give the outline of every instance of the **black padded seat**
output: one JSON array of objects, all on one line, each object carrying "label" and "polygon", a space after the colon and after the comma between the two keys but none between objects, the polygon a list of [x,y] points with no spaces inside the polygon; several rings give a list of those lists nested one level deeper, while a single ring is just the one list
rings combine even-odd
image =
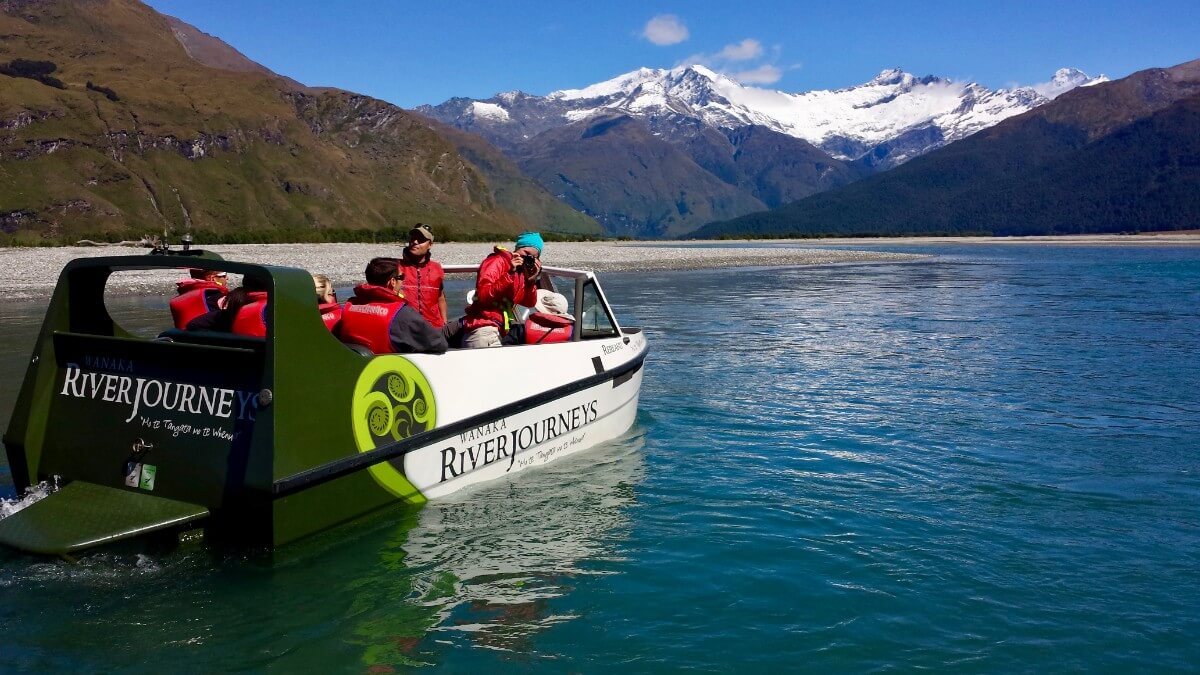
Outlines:
[{"label": "black padded seat", "polygon": [[347,348],[356,353],[367,358],[373,358],[375,355],[370,349],[365,346],[360,344],[343,342],[343,343]]},{"label": "black padded seat", "polygon": [[210,331],[188,331],[172,328],[159,334],[157,340],[182,343],[255,349],[262,350],[265,345],[265,338]]}]

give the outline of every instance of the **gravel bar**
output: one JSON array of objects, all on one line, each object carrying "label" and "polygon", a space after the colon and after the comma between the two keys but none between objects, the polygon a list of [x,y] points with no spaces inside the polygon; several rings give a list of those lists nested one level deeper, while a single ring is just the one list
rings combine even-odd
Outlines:
[{"label": "gravel bar", "polygon": [[[816,265],[863,262],[902,262],[928,257],[914,254],[793,247],[788,245],[688,243],[683,245],[622,242],[548,242],[543,258],[549,266],[600,271],[632,271],[675,270],[725,267]],[[390,244],[289,244],[215,245],[208,248],[229,260],[295,267],[326,274],[339,288],[358,283],[368,260],[377,255],[400,255],[402,243]],[[148,250],[116,246],[43,248],[0,248],[0,281],[11,299],[47,298],[63,266],[73,258],[141,254]],[[158,293],[170,288],[180,275],[175,272],[137,272],[116,274],[110,281],[110,288],[135,293]],[[434,245],[435,259],[445,264],[477,264],[492,250],[493,243],[443,243]]]}]

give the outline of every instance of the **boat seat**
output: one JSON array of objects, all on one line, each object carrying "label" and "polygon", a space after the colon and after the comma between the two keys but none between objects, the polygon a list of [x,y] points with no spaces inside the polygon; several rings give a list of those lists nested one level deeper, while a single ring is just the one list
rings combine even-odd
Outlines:
[{"label": "boat seat", "polygon": [[208,331],[188,331],[172,328],[159,334],[156,340],[160,341],[230,347],[249,348],[259,350],[265,345],[265,338],[248,336],[222,332]]},{"label": "boat seat", "polygon": [[375,355],[370,349],[365,346],[360,344],[343,342],[346,347],[357,354],[358,354],[367,358],[373,358]]}]

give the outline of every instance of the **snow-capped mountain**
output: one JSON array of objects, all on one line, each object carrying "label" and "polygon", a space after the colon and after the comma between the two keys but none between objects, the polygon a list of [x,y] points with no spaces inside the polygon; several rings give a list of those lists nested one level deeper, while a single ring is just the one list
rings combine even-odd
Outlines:
[{"label": "snow-capped mountain", "polygon": [[1104,74],[1094,78],[1090,77],[1085,73],[1075,68],[1061,68],[1055,72],[1054,77],[1048,82],[1031,86],[1038,93],[1048,99],[1053,99],[1066,92],[1076,88],[1089,86],[1110,80]]},{"label": "snow-capped mountain", "polygon": [[645,120],[657,134],[674,137],[673,125],[683,118],[698,120],[710,128],[724,131],[755,124],[808,142],[841,160],[860,160],[885,169],[1043,104],[1073,88],[1108,80],[1103,76],[1093,78],[1076,69],[1062,68],[1045,84],[1009,89],[990,89],[977,83],[956,81],[930,76],[919,78],[898,69],[885,70],[867,83],[843,89],[790,93],[743,85],[703,66],[693,65],[668,70],[643,68],[584,88],[557,91],[540,98],[513,91],[485,100],[453,99],[435,107],[423,106],[418,111],[455,126],[476,131],[504,147],[512,147],[546,130],[606,113],[620,112]]},{"label": "snow-capped mountain", "polygon": [[780,205],[848,184],[872,172],[889,168],[1043,104],[1072,88],[1104,80],[1070,69],[1060,70],[1050,82],[1032,87],[993,90],[975,83],[914,76],[897,69],[887,70],[865,84],[838,90],[791,93],[746,86],[702,66],[687,66],[668,70],[643,68],[600,83],[539,96],[510,91],[485,100],[457,98],[416,111],[452,126],[479,134],[513,158],[524,172],[562,201],[599,221],[612,235],[671,236],[687,233],[706,223]]}]

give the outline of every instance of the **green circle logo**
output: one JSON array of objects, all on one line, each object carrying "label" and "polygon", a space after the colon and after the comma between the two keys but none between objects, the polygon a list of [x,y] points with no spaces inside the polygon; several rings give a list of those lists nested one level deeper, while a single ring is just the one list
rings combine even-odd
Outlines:
[{"label": "green circle logo", "polygon": [[[405,358],[397,356],[379,356],[372,359],[360,375],[355,388],[352,409],[352,420],[355,439],[359,452],[366,452],[431,429],[436,425],[436,408],[432,389],[428,381],[418,368]],[[369,470],[376,482],[398,497],[424,501],[421,495],[404,476],[402,457],[372,465]]]}]

